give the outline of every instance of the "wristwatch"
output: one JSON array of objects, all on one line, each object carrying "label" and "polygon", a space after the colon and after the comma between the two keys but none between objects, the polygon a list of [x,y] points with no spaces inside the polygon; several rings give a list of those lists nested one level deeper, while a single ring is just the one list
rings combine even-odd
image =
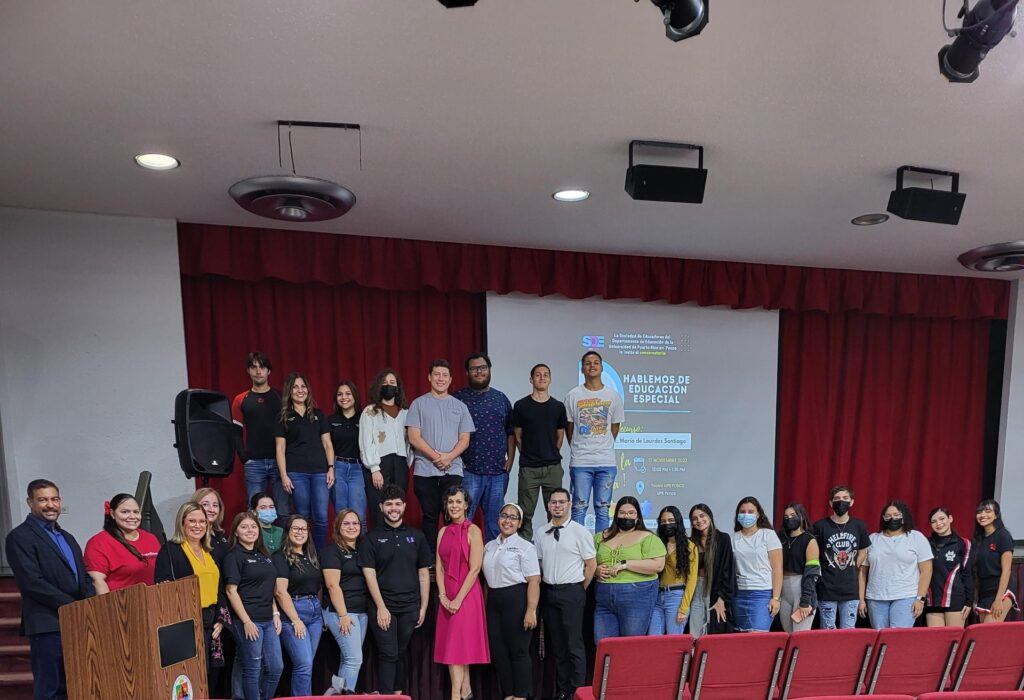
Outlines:
[{"label": "wristwatch", "polygon": [[922,603],[922,604],[926,603],[927,599],[927,596],[921,596],[916,599],[917,601]]}]

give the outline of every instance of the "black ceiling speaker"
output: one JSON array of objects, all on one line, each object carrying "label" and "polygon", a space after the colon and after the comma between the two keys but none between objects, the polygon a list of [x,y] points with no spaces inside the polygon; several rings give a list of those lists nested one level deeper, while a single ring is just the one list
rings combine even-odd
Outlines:
[{"label": "black ceiling speaker", "polygon": [[[958,192],[959,174],[955,172],[938,170],[904,165],[897,170],[897,187],[890,195],[887,211],[904,219],[952,225],[958,225],[967,194]],[[951,192],[918,187],[903,187],[903,175],[905,171],[915,172],[952,178]]]},{"label": "black ceiling speaker", "polygon": [[310,177],[293,175],[253,177],[236,183],[228,190],[231,197],[243,208],[262,217],[297,223],[317,222],[337,218],[348,212],[356,204],[356,196],[349,190],[331,181]]},{"label": "black ceiling speaker", "polygon": [[[635,140],[629,144],[629,162],[625,182],[625,190],[635,200],[657,201],[687,203],[703,203],[708,171],[703,168],[703,146],[670,142]],[[636,145],[667,148],[698,150],[698,168],[677,167],[658,165],[634,164],[634,149]]]},{"label": "black ceiling speaker", "polygon": [[439,2],[447,8],[451,9],[461,7],[467,7],[472,6],[476,4],[477,0],[439,0]]}]

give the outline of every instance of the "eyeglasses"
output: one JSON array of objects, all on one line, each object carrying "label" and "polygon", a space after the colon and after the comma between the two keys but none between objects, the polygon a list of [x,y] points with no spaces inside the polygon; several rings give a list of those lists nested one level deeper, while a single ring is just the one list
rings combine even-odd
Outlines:
[{"label": "eyeglasses", "polygon": [[491,368],[487,365],[482,365],[480,366],[470,366],[467,371],[474,374],[482,374],[487,372]]},{"label": "eyeglasses", "polygon": [[502,513],[498,515],[500,520],[517,521],[521,520],[519,514],[510,514]]},{"label": "eyeglasses", "polygon": [[549,505],[567,505],[569,504],[569,500],[551,500],[550,502],[549,500]]},{"label": "eyeglasses", "polygon": [[302,534],[300,533],[306,533],[309,531],[307,527],[300,527],[292,526],[290,529],[291,532]]}]

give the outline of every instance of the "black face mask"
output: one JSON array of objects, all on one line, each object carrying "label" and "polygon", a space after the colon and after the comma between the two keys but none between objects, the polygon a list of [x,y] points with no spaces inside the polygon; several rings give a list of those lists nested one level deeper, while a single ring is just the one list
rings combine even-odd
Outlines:
[{"label": "black face mask", "polygon": [[800,528],[801,524],[801,519],[798,517],[787,517],[783,519],[783,527],[786,532],[790,533]]},{"label": "black face mask", "polygon": [[393,400],[397,397],[398,391],[398,387],[394,385],[382,385],[380,391],[380,395],[382,399],[387,400]]},{"label": "black face mask", "polygon": [[616,524],[619,530],[625,531],[629,531],[633,530],[636,526],[637,522],[637,518],[632,518],[616,517]]},{"label": "black face mask", "polygon": [[671,523],[667,524],[659,524],[657,530],[659,537],[663,539],[673,538],[677,535],[678,529],[678,525],[675,523]]},{"label": "black face mask", "polygon": [[896,531],[902,529],[904,522],[904,518],[892,518],[892,519],[884,521],[884,525],[886,530],[891,531]]},{"label": "black face mask", "polygon": [[833,512],[838,516],[842,517],[849,512],[851,505],[850,501],[836,500],[831,503]]}]

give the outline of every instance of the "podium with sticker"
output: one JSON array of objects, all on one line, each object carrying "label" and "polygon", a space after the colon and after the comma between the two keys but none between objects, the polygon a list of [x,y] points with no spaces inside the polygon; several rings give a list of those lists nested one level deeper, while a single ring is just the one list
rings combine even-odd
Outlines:
[{"label": "podium with sticker", "polygon": [[137,585],[66,605],[59,610],[69,700],[123,699],[148,700],[191,700],[208,696],[204,643],[197,578],[190,577],[153,586]]}]

